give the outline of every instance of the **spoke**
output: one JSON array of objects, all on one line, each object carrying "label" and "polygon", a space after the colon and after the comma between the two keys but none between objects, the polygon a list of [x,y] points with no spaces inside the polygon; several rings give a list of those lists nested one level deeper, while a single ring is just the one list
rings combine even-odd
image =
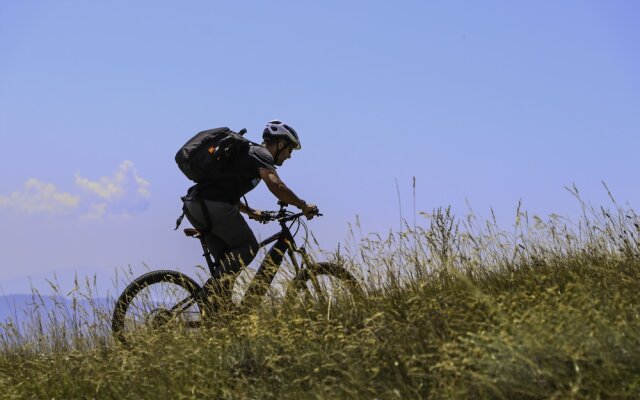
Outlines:
[{"label": "spoke", "polygon": [[125,320],[125,331],[131,333],[138,332],[143,334],[150,329],[154,329],[174,323],[187,328],[195,328],[200,326],[201,313],[194,297],[183,288],[176,284],[160,282],[141,289],[131,301]]}]

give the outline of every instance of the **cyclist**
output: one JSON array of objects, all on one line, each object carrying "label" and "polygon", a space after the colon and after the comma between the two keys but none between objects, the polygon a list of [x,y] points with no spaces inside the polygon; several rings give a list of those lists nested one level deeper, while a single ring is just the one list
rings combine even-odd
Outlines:
[{"label": "cyclist", "polygon": [[[196,229],[206,233],[206,243],[217,264],[213,278],[204,285],[209,289],[213,289],[215,294],[223,298],[230,296],[233,283],[241,268],[252,262],[258,248],[256,237],[240,213],[246,213],[250,219],[261,220],[261,211],[242,203],[240,199],[264,180],[268,188],[279,200],[297,207],[310,219],[317,211],[317,207],[304,201],[298,196],[281,180],[276,171],[276,166],[282,166],[285,161],[291,157],[292,151],[301,149],[301,145],[297,132],[290,126],[280,120],[274,120],[267,123],[262,135],[263,141],[262,145],[250,145],[247,152],[237,155],[228,168],[229,174],[214,181],[199,183],[190,188],[184,200],[184,208],[187,218]],[[221,287],[214,283],[221,282]]]}]

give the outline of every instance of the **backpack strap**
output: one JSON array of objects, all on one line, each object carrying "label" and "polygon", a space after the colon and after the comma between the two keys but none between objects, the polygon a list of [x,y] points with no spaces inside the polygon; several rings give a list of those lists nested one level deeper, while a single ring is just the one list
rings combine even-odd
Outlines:
[{"label": "backpack strap", "polygon": [[186,207],[184,203],[187,196],[183,196],[180,198],[183,203],[182,212],[182,213],[178,218],[176,221],[176,228],[175,226],[174,230],[177,230],[181,224],[187,212],[188,212]]},{"label": "backpack strap", "polygon": [[174,230],[177,230],[180,226],[184,218],[186,213],[185,212],[183,208],[183,211],[181,215],[180,215],[176,221],[176,228],[175,226]]}]

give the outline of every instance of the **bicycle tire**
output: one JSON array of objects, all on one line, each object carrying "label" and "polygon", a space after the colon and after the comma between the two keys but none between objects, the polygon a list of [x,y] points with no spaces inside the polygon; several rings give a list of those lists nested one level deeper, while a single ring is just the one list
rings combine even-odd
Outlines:
[{"label": "bicycle tire", "polygon": [[[183,289],[185,293],[180,295],[186,303],[195,305],[197,322],[201,322],[205,316],[206,304],[204,300],[201,296],[201,289],[197,282],[181,272],[169,270],[158,270],[149,272],[137,278],[126,287],[116,302],[112,320],[112,331],[115,338],[123,344],[127,344],[128,340],[127,336],[129,332],[126,331],[127,325],[135,325],[136,321],[131,320],[132,317],[128,317],[127,314],[139,294],[146,289],[153,285],[167,284],[176,287],[173,289]],[[154,311],[157,315],[152,318],[157,319],[162,313],[162,318],[166,318],[167,313],[171,310],[157,308],[159,309],[150,311],[149,315],[142,315],[143,318],[149,318]],[[148,306],[156,306],[153,299]],[[135,328],[130,332],[135,334]]]},{"label": "bicycle tire", "polygon": [[[357,280],[352,273],[339,264],[327,262],[320,262],[308,265],[304,268],[300,269],[292,280],[287,289],[286,297],[289,299],[295,298],[301,294],[307,296],[315,297],[315,300],[319,300],[318,281],[323,278],[329,278],[333,283],[337,283],[342,291],[346,291],[340,294],[332,293],[342,298],[347,297],[351,300],[363,296],[363,292]],[[316,293],[311,293],[313,289]]]}]

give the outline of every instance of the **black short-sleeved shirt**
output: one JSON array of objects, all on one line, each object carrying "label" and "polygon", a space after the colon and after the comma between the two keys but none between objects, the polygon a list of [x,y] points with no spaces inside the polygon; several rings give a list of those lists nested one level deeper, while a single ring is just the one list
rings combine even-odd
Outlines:
[{"label": "black short-sleeved shirt", "polygon": [[251,145],[246,153],[239,154],[227,168],[229,175],[210,182],[201,182],[192,187],[189,192],[202,199],[214,201],[220,201],[235,204],[247,193],[256,187],[261,180],[259,170],[263,168],[268,169],[275,170],[274,160],[271,154],[265,147],[258,145]]}]

